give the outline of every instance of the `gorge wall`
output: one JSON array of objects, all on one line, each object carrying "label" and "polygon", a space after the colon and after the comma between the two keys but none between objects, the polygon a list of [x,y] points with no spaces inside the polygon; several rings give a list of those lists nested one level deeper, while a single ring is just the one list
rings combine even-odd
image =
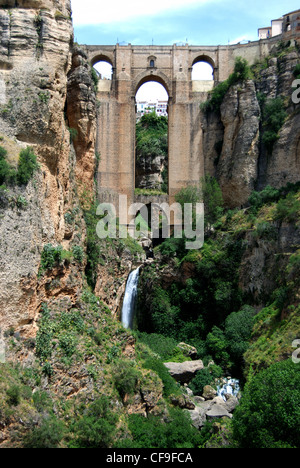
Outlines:
[{"label": "gorge wall", "polygon": [[[0,17],[0,143],[7,151],[9,162],[16,166],[20,149],[31,146],[38,158],[40,168],[27,186],[9,187],[6,193],[7,203],[1,207],[1,222],[0,325],[2,329],[13,327],[25,335],[35,333],[35,322],[42,300],[50,296],[67,296],[74,302],[82,281],[80,272],[71,264],[65,265],[57,274],[56,287],[49,287],[53,278],[38,278],[38,274],[43,246],[49,243],[62,245],[66,250],[71,250],[72,245],[84,246],[85,230],[80,210],[76,211],[76,223],[67,224],[65,215],[78,206],[77,181],[88,183],[88,188],[93,191],[93,174],[80,169],[83,157],[77,162],[76,152],[70,142],[69,128],[73,123],[68,123],[65,115],[68,73],[72,65],[72,54],[73,32],[70,1],[47,1],[1,2]],[[21,209],[15,202],[20,196],[25,200]],[[80,108],[80,99],[74,104]],[[91,157],[89,165],[94,164]],[[82,123],[78,117],[78,126]]]},{"label": "gorge wall", "polygon": [[[203,116],[202,122],[203,130],[203,152],[205,160],[205,172],[217,178],[221,186],[226,206],[232,208],[245,205],[252,191],[261,189],[268,185],[279,187],[299,181],[300,167],[300,117],[297,105],[292,102],[292,94],[294,90],[292,84],[296,77],[295,69],[300,60],[299,45],[291,48],[289,43],[279,43],[273,47],[269,56],[253,67],[253,78],[231,87],[225,96],[220,108],[219,112],[210,112]],[[281,98],[282,108],[286,114],[271,151],[264,144],[264,134],[267,130],[267,118],[264,112],[264,105]],[[273,118],[276,119],[276,111],[273,109]]]}]

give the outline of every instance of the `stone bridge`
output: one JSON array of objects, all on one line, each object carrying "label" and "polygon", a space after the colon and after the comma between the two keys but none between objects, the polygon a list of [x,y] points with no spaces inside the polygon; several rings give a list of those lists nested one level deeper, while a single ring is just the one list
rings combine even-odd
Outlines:
[{"label": "stone bridge", "polygon": [[[207,99],[207,93],[217,82],[224,81],[233,70],[236,57],[240,56],[246,58],[250,64],[268,55],[275,41],[268,39],[242,45],[226,46],[194,46],[184,45],[162,46],[135,46],[129,45],[99,46],[83,46],[91,65],[101,61],[109,62],[113,68],[112,80],[100,80],[97,96],[99,103],[97,151],[100,155],[98,178],[98,191],[99,201],[109,201],[118,206],[118,194],[127,195],[129,205],[134,201],[135,177],[135,154],[136,94],[141,85],[150,81],[155,81],[163,85],[169,96],[168,110],[169,130],[169,159],[168,163],[169,183],[169,203],[173,203],[176,193],[183,187],[193,184],[198,185],[205,171],[202,147],[203,131],[201,127],[201,118],[200,104]],[[192,82],[192,66],[199,61],[209,62],[214,71],[214,80],[210,82]]]}]

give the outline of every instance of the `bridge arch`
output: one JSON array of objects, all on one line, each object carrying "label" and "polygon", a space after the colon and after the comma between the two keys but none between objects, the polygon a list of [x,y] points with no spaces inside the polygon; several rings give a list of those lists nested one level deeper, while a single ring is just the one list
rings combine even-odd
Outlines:
[{"label": "bridge arch", "polygon": [[158,71],[157,73],[151,73],[150,74],[148,70],[139,75],[134,82],[132,92],[134,96],[135,96],[142,85],[149,82],[156,82],[162,85],[165,89],[170,99],[171,95],[170,93],[171,89],[171,85],[169,80],[167,76],[163,73]]},{"label": "bridge arch", "polygon": [[213,58],[208,55],[204,54],[202,54],[193,59],[192,66],[199,62],[205,62],[209,64],[214,70],[216,66],[214,59],[213,61]]},{"label": "bridge arch", "polygon": [[[215,71],[216,69],[214,60],[210,57],[206,55],[201,55],[197,57],[193,61],[192,65],[191,74],[191,79],[194,80],[215,80]],[[202,78],[201,75],[201,71],[206,77]],[[211,71],[211,76],[210,74]]]}]

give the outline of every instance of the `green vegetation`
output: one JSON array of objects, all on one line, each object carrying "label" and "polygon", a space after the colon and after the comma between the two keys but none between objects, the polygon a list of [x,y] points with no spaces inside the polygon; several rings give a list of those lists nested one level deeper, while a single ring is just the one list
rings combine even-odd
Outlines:
[{"label": "green vegetation", "polygon": [[7,152],[3,147],[0,147],[0,185],[13,185],[17,184],[21,186],[23,185],[27,185],[34,173],[38,168],[37,160],[35,155],[30,147],[28,147],[20,152],[18,164],[17,169],[11,166],[6,160]]},{"label": "green vegetation", "polygon": [[160,187],[156,187],[158,194],[167,193],[168,189],[168,173],[167,169],[168,147],[168,119],[165,117],[161,117],[157,116],[155,111],[144,115],[136,125],[136,154],[137,166],[141,160],[151,160],[158,156],[162,156],[166,162],[163,174],[163,178],[164,180]]},{"label": "green vegetation", "polygon": [[294,184],[290,183],[284,187],[277,189],[271,186],[267,186],[261,191],[253,191],[249,198],[248,202],[250,206],[251,213],[257,215],[259,210],[265,205],[269,205],[274,203],[278,203],[281,199],[283,202],[290,193],[296,200],[295,195],[300,189],[300,181]]},{"label": "green vegetation", "polygon": [[207,385],[215,386],[215,379],[220,379],[223,375],[223,369],[219,366],[213,365],[209,367],[204,369],[200,372],[198,372],[196,376],[191,382],[189,385],[194,394],[194,395],[198,395],[202,396],[204,387]]},{"label": "green vegetation", "polygon": [[84,252],[82,247],[76,245],[72,247],[72,252],[63,249],[61,245],[54,246],[51,244],[46,244],[43,249],[41,255],[41,259],[39,271],[39,276],[42,276],[45,272],[61,265],[65,262],[69,262],[73,259],[80,264],[82,264],[84,259]]},{"label": "green vegetation", "polygon": [[202,104],[201,108],[205,113],[212,112],[220,112],[220,108],[226,94],[230,88],[232,86],[236,84],[241,83],[251,78],[251,71],[246,60],[240,57],[237,57],[235,63],[234,72],[230,75],[228,79],[218,84],[209,95],[209,98],[206,102]]},{"label": "green vegetation", "polygon": [[180,409],[173,408],[170,411],[168,422],[158,423],[157,418],[153,416],[149,416],[148,419],[136,414],[129,417],[129,429],[132,435],[132,438],[123,440],[117,444],[117,448],[154,448],[171,449],[194,448],[198,447],[202,440],[200,433],[192,426],[187,418]]},{"label": "green vegetation", "polygon": [[78,133],[77,129],[68,127],[68,129],[70,136],[70,143],[73,143],[76,138],[77,138],[78,134]]},{"label": "green vegetation", "polygon": [[[155,277],[153,271],[149,271],[149,277],[144,271],[142,281],[148,282],[148,289],[146,298],[141,295],[139,304],[138,323],[139,330],[150,333],[155,333],[172,338],[178,342],[183,341],[195,346],[202,357],[216,354],[217,350],[212,343],[207,341],[207,336],[213,326],[220,327],[232,310],[239,310],[241,303],[241,297],[238,285],[238,278],[237,273],[243,249],[241,241],[230,241],[227,237],[222,244],[211,241],[205,244],[200,255],[193,261],[194,267],[194,275],[183,284],[174,282],[167,291],[154,284],[153,289],[149,291],[149,281]],[[231,366],[229,358],[225,365]],[[177,256],[181,255],[182,250],[176,252]],[[181,261],[182,266],[185,262],[185,256]]]},{"label": "green vegetation", "polygon": [[210,176],[205,176],[201,181],[202,199],[204,204],[205,210],[205,226],[211,226],[215,224],[220,218],[223,212],[223,198],[221,189],[216,179]]},{"label": "green vegetation", "polygon": [[156,189],[148,189],[136,188],[135,191],[135,195],[138,196],[140,195],[145,196],[155,196],[166,195],[166,192],[162,190]]},{"label": "green vegetation", "polygon": [[141,373],[134,368],[134,363],[130,361],[122,360],[115,365],[114,370],[114,376],[115,386],[119,393],[122,399],[124,399],[126,395],[133,395],[137,387],[138,382],[141,377]]},{"label": "green vegetation", "polygon": [[[300,325],[297,315],[298,308],[292,304],[297,300],[295,294],[299,285],[299,252],[276,256],[265,271],[274,285],[270,292],[262,290],[256,295],[241,291],[239,284],[241,261],[251,239],[276,252],[276,243],[281,223],[287,222],[297,230],[300,217],[299,183],[277,189],[269,186],[260,192],[255,191],[250,196],[248,209],[223,212],[221,204],[216,203],[217,215],[210,231],[208,231],[204,245],[199,251],[186,251],[183,239],[168,238],[156,249],[162,256],[162,262],[172,266],[178,279],[173,281],[167,288],[163,287],[160,278],[160,273],[154,265],[150,266],[143,270],[140,281],[137,318],[137,326],[142,333],[141,339],[160,354],[167,361],[174,351],[174,344],[183,341],[197,348],[199,357],[207,362],[212,359],[225,373],[229,372],[243,380],[249,374],[251,367],[257,372],[271,364],[275,355],[277,360],[291,352],[291,336],[295,336],[295,330],[300,330]],[[198,200],[199,193],[194,186],[183,191],[178,198],[181,202]],[[262,303],[266,305],[258,314],[257,305]],[[210,375],[203,374],[203,381],[212,380]],[[202,390],[202,380],[199,376],[200,382],[194,385]],[[182,281],[182,277],[187,270],[190,274]],[[281,318],[283,312],[289,319],[282,321]],[[162,344],[165,338],[166,342],[165,348]]]},{"label": "green vegetation", "polygon": [[145,344],[154,352],[159,355],[161,359],[165,362],[184,362],[190,359],[185,355],[183,353],[181,349],[177,347],[177,341],[172,338],[157,334],[153,334],[145,333],[138,332],[137,336],[140,341]]},{"label": "green vegetation", "polygon": [[97,93],[98,87],[99,77],[94,67],[91,67],[91,78],[94,86],[94,90],[96,94]]},{"label": "green vegetation", "polygon": [[287,114],[285,110],[283,100],[279,97],[265,102],[262,108],[262,114],[263,127],[264,131],[263,133],[262,140],[268,152],[271,154],[275,143],[279,138],[279,132],[283,125],[287,117]]},{"label": "green vegetation", "polygon": [[42,418],[42,419],[39,425],[30,430],[28,434],[24,438],[23,447],[28,449],[30,448],[45,449],[49,449],[58,448],[61,441],[63,437],[65,428],[63,422],[58,419],[54,414]]},{"label": "green vegetation", "polygon": [[241,448],[299,448],[300,444],[300,437],[298,427],[300,415],[300,365],[294,363],[290,359],[283,362],[276,363],[249,379],[245,387],[241,403],[237,408],[233,418],[234,436]]},{"label": "green vegetation", "polygon": [[10,166],[8,162],[6,160],[7,151],[2,147],[0,147],[0,184],[1,186],[5,184],[12,185],[16,182],[17,177],[16,176],[16,170]]},{"label": "green vegetation", "polygon": [[298,64],[297,64],[293,72],[293,74],[295,78],[296,79],[300,79],[300,63]]},{"label": "green vegetation", "polygon": [[115,433],[118,416],[110,410],[109,399],[105,396],[101,396],[99,399],[90,404],[80,419],[73,425],[73,438],[68,448],[106,448],[111,447]]}]

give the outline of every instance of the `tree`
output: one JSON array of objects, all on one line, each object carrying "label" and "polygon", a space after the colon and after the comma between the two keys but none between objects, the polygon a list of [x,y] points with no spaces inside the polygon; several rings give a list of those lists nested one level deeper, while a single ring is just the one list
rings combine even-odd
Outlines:
[{"label": "tree", "polygon": [[109,408],[109,399],[102,395],[98,400],[94,401],[88,408],[86,412],[78,422],[74,425],[75,440],[71,445],[75,448],[109,448],[111,445],[115,431],[116,425],[118,418]]},{"label": "tree", "polygon": [[18,183],[21,185],[27,185],[33,174],[38,168],[37,159],[35,155],[30,147],[27,147],[27,148],[21,151],[20,154],[18,165],[18,170],[17,175]]},{"label": "tree", "polygon": [[51,416],[43,417],[41,424],[34,428],[27,434],[24,440],[24,448],[41,448],[45,449],[58,448],[64,434],[64,424],[53,415]]},{"label": "tree", "polygon": [[249,379],[245,387],[240,404],[236,409],[233,420],[234,438],[238,441],[240,448],[300,448],[300,440],[299,424],[300,416],[300,364],[296,364],[290,359],[285,361],[276,363]]},{"label": "tree", "polygon": [[10,166],[10,164],[6,161],[7,151],[2,147],[0,147],[0,185],[7,184],[14,184],[16,181],[16,170]]},{"label": "tree", "polygon": [[221,189],[217,181],[214,177],[206,176],[201,179],[202,193],[202,197],[204,205],[205,211],[205,226],[207,227],[215,224],[222,214],[223,212],[223,197]]}]

